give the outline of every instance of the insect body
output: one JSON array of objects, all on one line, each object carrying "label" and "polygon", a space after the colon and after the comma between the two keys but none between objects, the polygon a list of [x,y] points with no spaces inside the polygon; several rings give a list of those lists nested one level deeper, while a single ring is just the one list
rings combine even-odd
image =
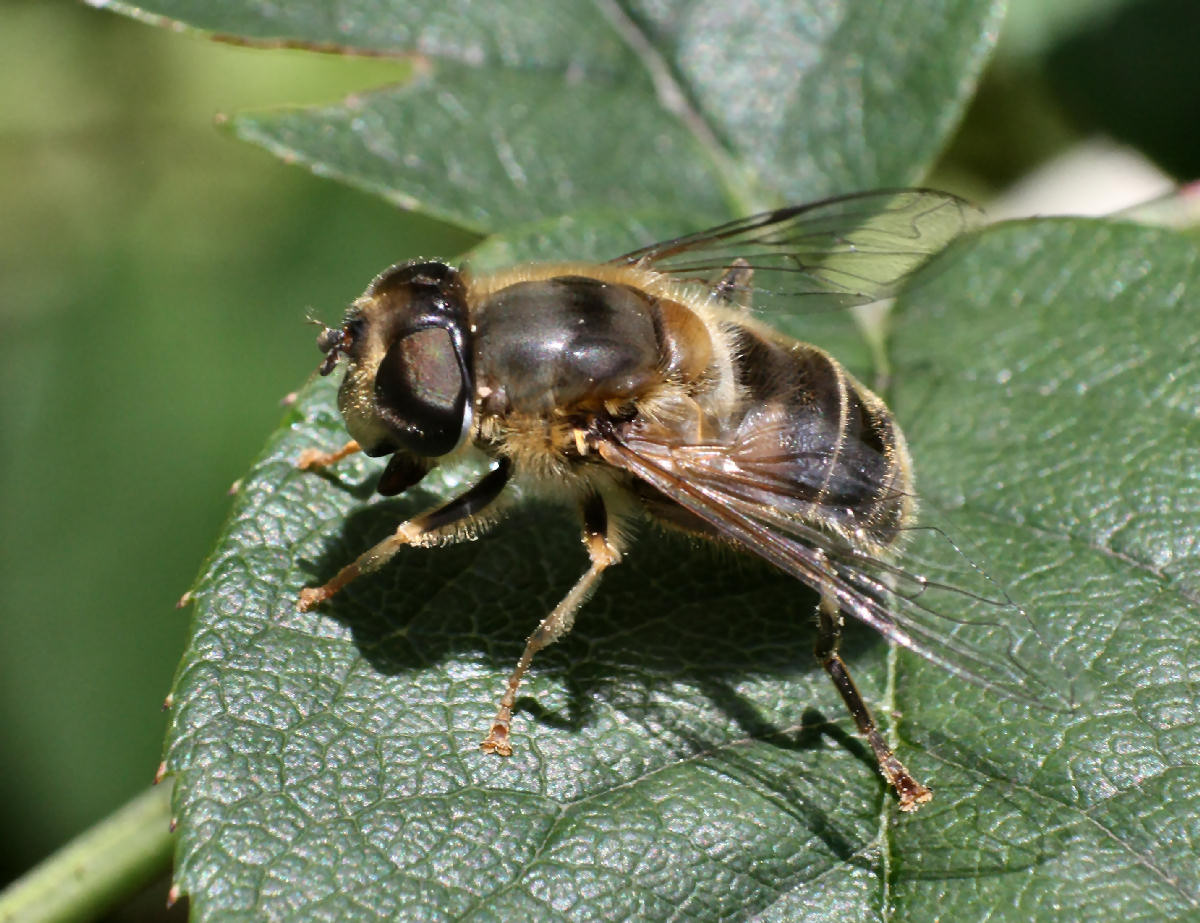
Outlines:
[{"label": "insect body", "polygon": [[896,577],[913,579],[888,563],[915,514],[913,477],[904,439],[883,402],[822,350],[773,331],[747,310],[750,300],[824,298],[843,303],[868,302],[893,293],[902,279],[964,227],[971,212],[957,199],[940,193],[911,190],[851,196],[767,213],[631,253],[607,264],[534,264],[480,277],[439,262],[411,262],[389,268],[353,303],[340,328],[326,328],[319,337],[325,375],[347,359],[338,402],[352,442],[336,453],[305,452],[300,467],[323,467],[355,451],[390,457],[377,489],[388,496],[415,485],[434,464],[474,448],[494,459],[492,470],[462,495],[405,523],[321,586],[302,590],[302,610],[326,601],[351,580],[377,569],[403,547],[458,540],[493,522],[511,481],[548,493],[578,507],[590,566],[558,606],[537,626],[509,680],[483,749],[510,755],[510,724],[518,687],[536,652],[564,636],[605,570],[626,551],[624,523],[639,516],[758,555],[819,592],[817,652],[905,811],[914,809],[931,796],[889,749],[838,653],[842,614],[848,613],[931,659],[974,679],[974,663],[927,643],[930,632],[921,620],[892,610]]}]

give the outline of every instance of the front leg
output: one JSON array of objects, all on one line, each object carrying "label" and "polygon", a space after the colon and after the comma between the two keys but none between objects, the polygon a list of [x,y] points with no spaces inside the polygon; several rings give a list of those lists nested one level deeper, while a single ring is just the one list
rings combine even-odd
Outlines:
[{"label": "front leg", "polygon": [[307,611],[327,600],[356,578],[379,569],[404,546],[429,544],[441,534],[453,528],[463,520],[481,512],[495,501],[511,476],[511,461],[502,458],[497,466],[466,492],[443,505],[402,523],[392,535],[375,545],[337,573],[331,580],[319,587],[307,587],[301,591],[298,604],[300,611]]},{"label": "front leg", "polygon": [[306,449],[298,457],[295,463],[298,469],[319,471],[331,466],[341,460],[360,451],[361,447],[357,441],[350,440],[337,450],[330,452],[323,452],[318,449]]},{"label": "front leg", "polygon": [[621,551],[616,542],[616,535],[611,528],[605,504],[599,494],[592,494],[582,506],[583,539],[591,561],[590,567],[549,615],[545,617],[528,639],[520,660],[510,677],[494,718],[489,735],[481,744],[483,751],[509,757],[512,753],[509,731],[518,688],[536,653],[557,641],[571,630],[577,612],[594,590],[604,570],[621,559]]}]

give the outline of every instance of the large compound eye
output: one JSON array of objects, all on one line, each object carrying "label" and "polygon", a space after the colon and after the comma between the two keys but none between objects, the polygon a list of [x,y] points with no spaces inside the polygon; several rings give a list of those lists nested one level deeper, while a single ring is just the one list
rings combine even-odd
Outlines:
[{"label": "large compound eye", "polygon": [[401,336],[389,348],[376,373],[374,391],[379,413],[404,449],[422,457],[437,457],[451,452],[457,445],[465,430],[468,401],[467,385],[449,332],[443,327],[426,327]]}]

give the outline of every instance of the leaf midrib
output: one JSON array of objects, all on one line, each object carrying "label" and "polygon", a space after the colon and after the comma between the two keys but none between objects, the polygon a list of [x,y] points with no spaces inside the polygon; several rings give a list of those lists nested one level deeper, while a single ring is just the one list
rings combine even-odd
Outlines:
[{"label": "leaf midrib", "polygon": [[659,103],[666,112],[678,118],[699,146],[708,156],[710,162],[720,177],[725,196],[733,216],[748,215],[763,208],[756,200],[762,198],[747,193],[745,172],[737,169],[734,155],[720,142],[717,130],[694,105],[677,71],[661,53],[620,0],[592,0],[593,4],[609,22],[614,31],[630,51],[641,63],[654,89]]}]

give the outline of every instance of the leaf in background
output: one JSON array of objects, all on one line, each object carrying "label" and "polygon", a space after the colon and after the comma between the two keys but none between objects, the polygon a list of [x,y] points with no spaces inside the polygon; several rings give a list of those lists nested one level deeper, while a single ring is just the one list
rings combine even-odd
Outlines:
[{"label": "leaf in background", "polygon": [[864,188],[908,185],[921,179],[956,125],[999,30],[1004,4],[981,0],[929,0],[918,5],[758,0],[747,2],[626,2],[631,20],[644,26],[648,42],[665,60],[702,119],[736,157],[752,168],[761,184],[786,199],[806,200]]},{"label": "leaf in background", "polygon": [[575,210],[656,208],[712,225],[722,218],[726,207],[718,178],[699,143],[675,120],[665,117],[643,84],[564,84],[557,76],[536,72],[497,71],[488,75],[446,64],[405,86],[369,93],[339,106],[275,111],[237,117],[233,125],[239,136],[326,174],[381,195],[407,208],[424,212],[483,234]]},{"label": "leaf in background", "polygon": [[[378,192],[393,201],[481,231],[506,230],[514,196],[525,221],[604,204],[588,198],[591,187],[657,207],[678,196],[695,198],[686,230],[771,204],[916,181],[923,175],[955,126],[996,37],[1003,4],[997,0],[924,0],[919,5],[763,0],[750,5],[724,2],[601,2],[570,5],[505,2],[453,5],[344,2],[337,5],[161,0],[136,6],[105,3],[122,12],[257,38],[424,55],[431,73],[420,88],[359,96],[341,107],[235,117],[235,131],[288,159]],[[328,135],[339,122],[346,123],[360,143]],[[449,169],[439,177],[420,168],[445,158]],[[713,197],[722,203],[720,216],[708,213]],[[495,197],[483,192],[499,176]],[[661,189],[650,182],[668,174]]]},{"label": "leaf in background", "polygon": [[583,72],[618,72],[629,66],[630,50],[609,28],[597,4],[573,3],[568,17],[560,0],[508,0],[478,4],[467,0],[405,0],[399,3],[376,0],[290,0],[286,4],[264,0],[152,0],[136,4],[115,0],[88,0],[91,4],[170,28],[185,25],[226,38],[266,45],[291,44],[374,54],[418,54],[481,65]]}]

